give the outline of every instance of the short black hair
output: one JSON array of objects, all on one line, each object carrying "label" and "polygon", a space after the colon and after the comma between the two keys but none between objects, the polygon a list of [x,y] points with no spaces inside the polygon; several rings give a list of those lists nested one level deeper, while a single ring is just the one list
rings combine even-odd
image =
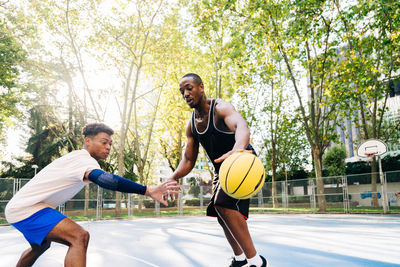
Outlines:
[{"label": "short black hair", "polygon": [[87,123],[82,129],[82,135],[85,137],[83,138],[95,136],[99,133],[102,132],[108,133],[106,134],[113,135],[114,133],[114,131],[108,126],[103,123]]},{"label": "short black hair", "polygon": [[182,79],[188,77],[194,78],[193,79],[197,84],[198,85],[203,84],[202,80],[200,76],[194,73],[187,73],[189,74],[185,74],[182,78]]}]

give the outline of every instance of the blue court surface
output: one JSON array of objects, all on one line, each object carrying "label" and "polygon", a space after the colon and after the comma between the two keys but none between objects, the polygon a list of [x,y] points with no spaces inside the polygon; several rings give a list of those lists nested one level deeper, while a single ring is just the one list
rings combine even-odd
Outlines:
[{"label": "blue court surface", "polygon": [[[272,267],[295,266],[338,266],[342,267],[361,266],[400,266],[400,216],[396,215],[385,216],[381,215],[274,215],[267,214],[260,215],[252,214],[248,222],[257,251],[268,259]],[[127,220],[97,221],[79,223],[91,233],[88,253],[87,266],[94,267],[156,266],[167,267],[202,266],[219,267],[228,266],[232,253],[220,227],[214,218],[195,216],[147,218]],[[1,254],[0,266],[14,266],[22,252],[29,246],[20,233],[10,226],[0,227]],[[62,266],[67,247],[59,244],[53,244],[51,248],[39,258],[35,265],[39,267]]]}]

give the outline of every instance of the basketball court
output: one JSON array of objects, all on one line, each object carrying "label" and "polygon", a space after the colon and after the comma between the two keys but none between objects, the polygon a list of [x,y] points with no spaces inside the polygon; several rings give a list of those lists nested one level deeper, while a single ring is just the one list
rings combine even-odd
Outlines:
[{"label": "basketball court", "polygon": [[[267,214],[261,215],[251,214],[249,221],[249,227],[258,251],[270,261],[272,267],[295,266],[347,266],[400,266],[400,215],[394,215],[273,215]],[[158,266],[162,267],[177,266],[198,266],[219,267],[228,266],[231,252],[219,226],[214,218],[197,216],[146,218],[127,220],[80,222],[82,226],[90,232],[91,236],[88,252],[88,267]],[[0,238],[1,242],[0,253],[1,257],[0,266],[5,267],[14,266],[20,255],[27,247],[27,243],[19,232],[10,226],[0,227]],[[54,243],[51,248],[35,263],[36,267],[62,266],[67,247]]]}]

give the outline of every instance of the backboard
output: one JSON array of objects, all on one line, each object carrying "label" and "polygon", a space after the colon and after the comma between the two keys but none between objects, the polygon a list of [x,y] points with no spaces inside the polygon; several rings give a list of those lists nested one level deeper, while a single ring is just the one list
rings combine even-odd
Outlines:
[{"label": "backboard", "polygon": [[370,157],[373,155],[381,155],[387,152],[387,147],[385,143],[379,140],[375,139],[371,139],[366,141],[359,146],[357,150],[357,155],[364,158],[366,157]]}]

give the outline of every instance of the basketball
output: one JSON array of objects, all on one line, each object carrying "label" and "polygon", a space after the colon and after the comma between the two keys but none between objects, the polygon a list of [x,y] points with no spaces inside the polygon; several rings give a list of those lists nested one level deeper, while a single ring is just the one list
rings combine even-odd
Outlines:
[{"label": "basketball", "polygon": [[253,196],[261,189],[264,184],[265,178],[265,172],[264,167],[260,159],[253,154],[246,152],[236,152],[224,160],[220,167],[219,176],[220,184],[225,193],[234,198],[239,199],[247,199]]}]

